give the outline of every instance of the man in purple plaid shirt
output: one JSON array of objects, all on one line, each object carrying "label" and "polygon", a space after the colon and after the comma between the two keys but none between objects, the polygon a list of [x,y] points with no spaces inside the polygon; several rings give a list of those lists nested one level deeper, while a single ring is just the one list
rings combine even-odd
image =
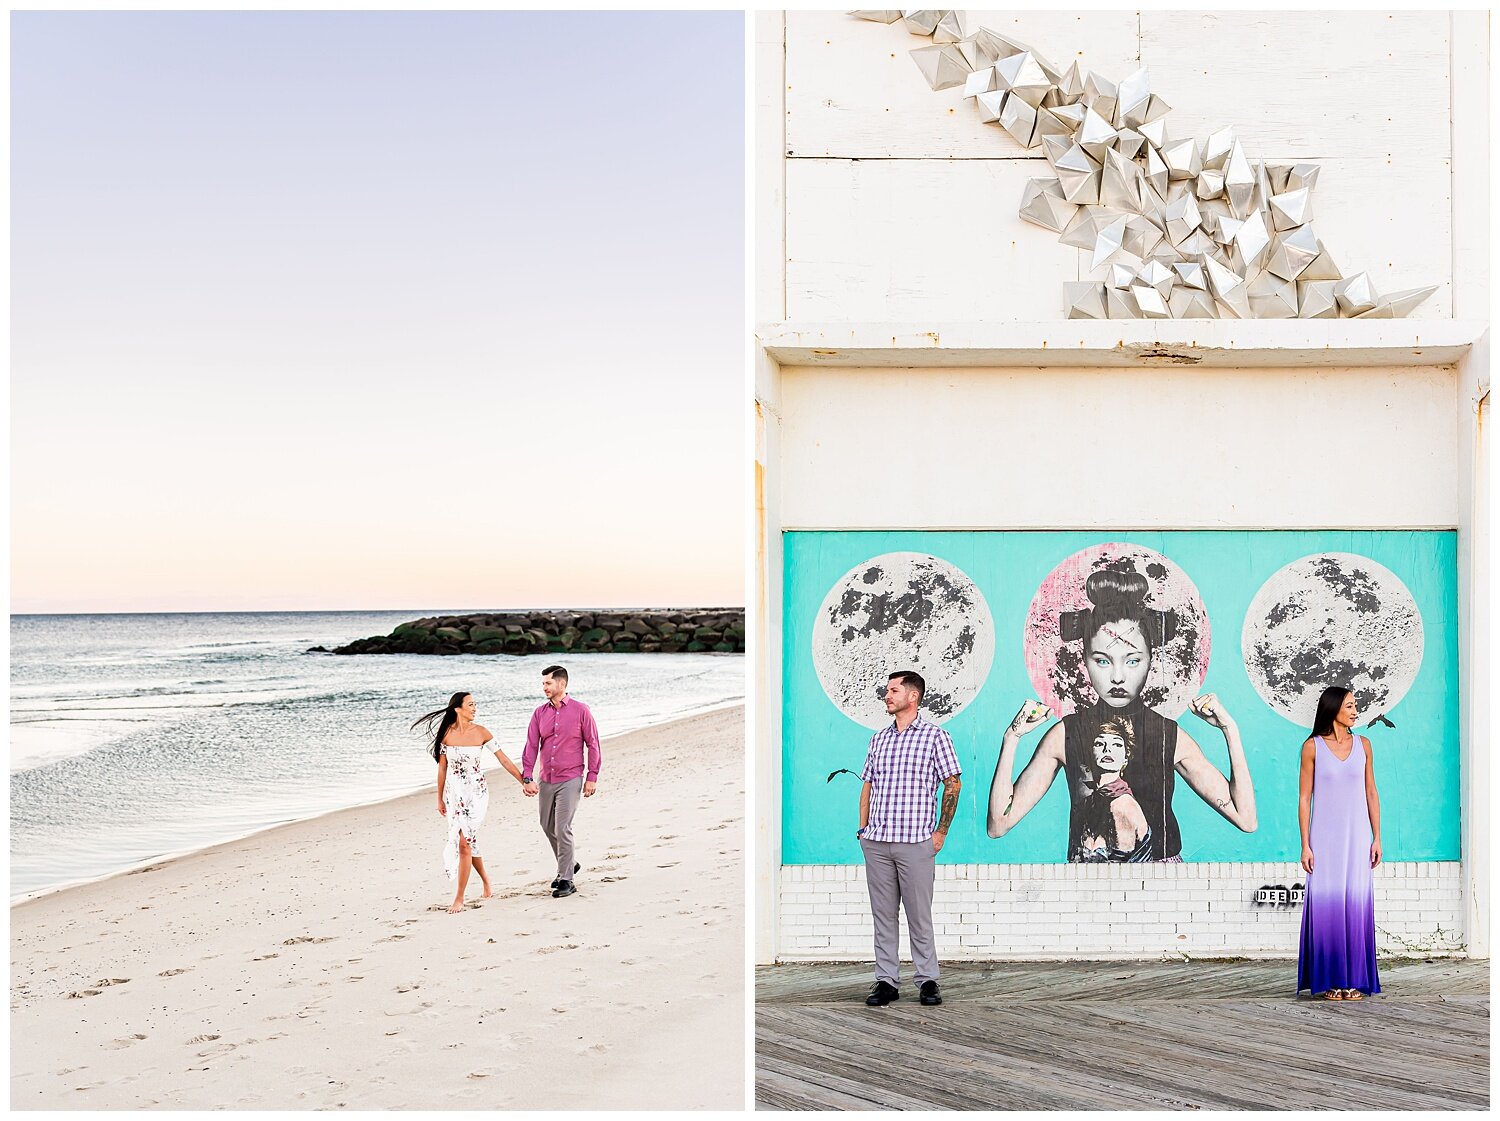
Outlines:
[{"label": "man in purple plaid shirt", "polygon": [[[899,998],[899,911],[905,909],[916,980],[922,1005],[941,1005],[931,912],[936,854],[941,850],[957,805],[961,784],[960,769],[949,734],[920,715],[919,706],[926,687],[923,678],[911,670],[890,674],[884,699],[887,712],[895,718],[893,724],[877,732],[871,739],[862,777],[859,832],[874,923],[876,982],[865,1002],[879,1008]],[[941,820],[936,817],[935,794],[939,782],[943,787]]]}]

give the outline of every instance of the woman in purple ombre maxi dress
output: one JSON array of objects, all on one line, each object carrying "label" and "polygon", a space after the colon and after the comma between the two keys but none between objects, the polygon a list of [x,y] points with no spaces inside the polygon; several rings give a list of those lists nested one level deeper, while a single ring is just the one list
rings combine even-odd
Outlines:
[{"label": "woman in purple ombre maxi dress", "polygon": [[1330,687],[1320,698],[1313,736],[1303,744],[1299,812],[1302,840],[1302,865],[1307,874],[1298,966],[1298,991],[1326,992],[1328,1000],[1356,1000],[1380,991],[1376,958],[1373,898],[1373,868],[1380,863],[1379,806],[1368,740],[1352,732],[1358,713],[1355,695],[1344,687]]}]

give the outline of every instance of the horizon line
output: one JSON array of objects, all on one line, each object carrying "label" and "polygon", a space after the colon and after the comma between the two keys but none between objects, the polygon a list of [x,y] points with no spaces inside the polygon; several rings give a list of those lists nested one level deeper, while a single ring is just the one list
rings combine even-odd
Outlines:
[{"label": "horizon line", "polygon": [[444,610],[387,608],[265,609],[132,610],[12,611],[9,618],[88,616],[266,614],[413,614],[417,617],[550,612],[602,613],[615,612],[714,612],[747,610],[743,605],[695,606],[668,605],[664,606],[518,607]]}]

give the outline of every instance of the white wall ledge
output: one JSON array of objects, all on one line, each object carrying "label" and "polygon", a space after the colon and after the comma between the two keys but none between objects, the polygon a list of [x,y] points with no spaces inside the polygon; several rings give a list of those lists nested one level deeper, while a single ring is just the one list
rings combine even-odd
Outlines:
[{"label": "white wall ledge", "polygon": [[1486,329],[1483,323],[1458,320],[1166,320],[1010,322],[927,324],[860,322],[832,323],[786,322],[764,326],[756,332],[765,354],[783,366],[919,368],[990,367],[1092,367],[1137,368],[1189,366],[1246,368],[1413,366],[1448,366],[1460,362]]}]

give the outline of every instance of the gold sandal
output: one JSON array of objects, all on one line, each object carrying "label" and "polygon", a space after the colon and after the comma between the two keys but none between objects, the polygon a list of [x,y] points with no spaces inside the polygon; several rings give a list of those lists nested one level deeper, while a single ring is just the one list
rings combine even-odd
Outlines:
[{"label": "gold sandal", "polygon": [[1361,1001],[1366,998],[1363,993],[1356,989],[1349,989],[1345,991],[1344,1001]]},{"label": "gold sandal", "polygon": [[1325,995],[1325,1000],[1330,1001],[1341,1001],[1345,999],[1342,990],[1336,989],[1328,989]]}]

